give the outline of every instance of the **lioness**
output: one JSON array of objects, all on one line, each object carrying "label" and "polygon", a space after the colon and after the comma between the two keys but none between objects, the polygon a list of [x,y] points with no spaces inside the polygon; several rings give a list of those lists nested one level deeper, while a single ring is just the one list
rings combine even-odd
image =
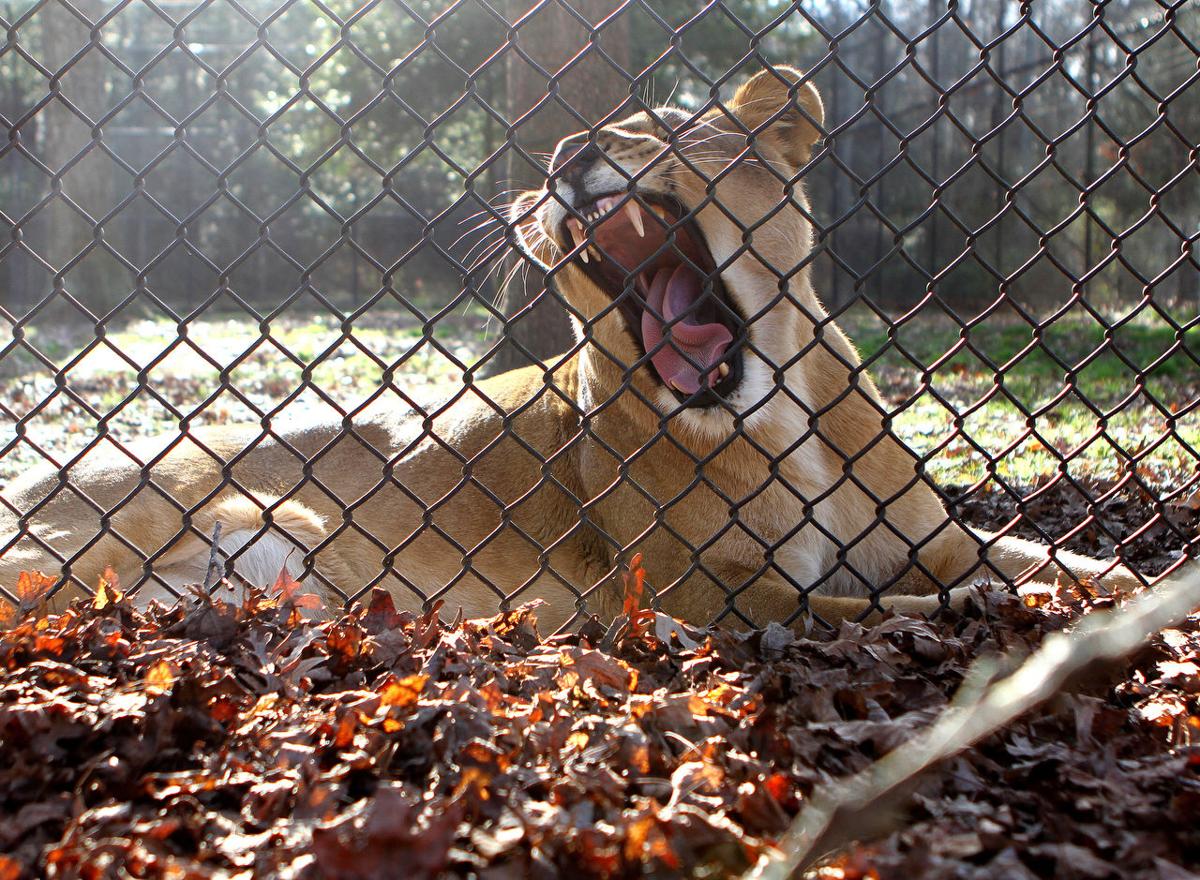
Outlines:
[{"label": "lioness", "polygon": [[830,320],[810,285],[806,259],[813,244],[808,202],[797,176],[818,137],[824,113],[817,91],[794,69],[782,67],[756,74],[727,103],[696,118],[676,108],[643,113],[559,143],[546,189],[521,195],[510,210],[517,246],[550,271],[568,303],[581,344],[550,371],[524,368],[465,388],[443,407],[274,432],[251,426],[188,432],[164,453],[90,454],[66,473],[33,474],[9,488],[0,521],[0,581],[11,586],[23,569],[62,573],[64,584],[91,587],[109,564],[127,586],[144,580],[143,596],[204,580],[215,524],[239,576],[269,585],[284,565],[317,590],[333,586],[351,596],[382,583],[411,609],[442,596],[469,615],[493,614],[500,604],[544,599],[543,621],[560,627],[589,612],[612,616],[620,606],[619,574],[631,553],[642,552],[648,582],[665,611],[696,623],[794,621],[804,604],[829,622],[880,610],[870,591],[888,586],[881,606],[931,611],[978,575],[993,573],[1006,580],[1100,577],[1122,589],[1140,582],[1125,568],[1017,540],[972,534],[951,521],[913,455],[885,429],[888,414],[850,342]]}]

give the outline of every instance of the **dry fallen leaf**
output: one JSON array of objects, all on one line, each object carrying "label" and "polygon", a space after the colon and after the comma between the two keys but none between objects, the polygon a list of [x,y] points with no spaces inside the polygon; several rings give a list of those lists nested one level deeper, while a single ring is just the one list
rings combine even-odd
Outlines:
[{"label": "dry fallen leaf", "polygon": [[[521,607],[486,621],[446,623],[434,613],[397,612],[389,596],[379,592],[332,624],[299,620],[264,591],[249,590],[239,606],[198,595],[190,607],[144,612],[79,603],[62,614],[27,611],[0,631],[0,767],[23,768],[0,781],[0,851],[26,875],[85,876],[101,859],[114,876],[255,876],[418,877],[736,877],[767,851],[820,779],[851,774],[907,740],[948,703],[972,658],[1035,643],[1085,611],[1071,591],[1048,592],[1036,608],[1004,592],[980,592],[979,606],[934,622],[905,617],[798,637],[781,627],[748,636],[717,628],[700,633],[660,613],[638,636],[628,628],[602,651],[594,632],[539,636],[533,607]],[[1200,845],[1200,759],[1191,743],[1200,741],[1200,621],[1194,619],[1157,636],[1112,690],[1070,695],[1018,722],[923,785],[902,829],[833,860],[824,876],[972,880],[1116,867],[1117,876],[1176,878],[1195,868]]]},{"label": "dry fallen leaf", "polygon": [[16,593],[22,605],[29,606],[36,604],[46,595],[56,582],[55,578],[46,575],[39,571],[21,571],[16,586]]},{"label": "dry fallen leaf", "polygon": [[298,608],[313,610],[319,609],[323,606],[320,598],[314,594],[301,592],[304,586],[292,577],[285,562],[278,575],[274,585],[270,591],[272,596],[285,603],[290,603]]},{"label": "dry fallen leaf", "polygon": [[629,562],[627,570],[622,573],[623,585],[623,607],[622,612],[629,621],[629,625],[632,633],[635,637],[641,635],[643,631],[643,618],[644,610],[641,606],[644,592],[645,573],[642,553],[634,553]]},{"label": "dry fallen leaf", "polygon": [[147,693],[153,695],[161,695],[170,690],[175,680],[175,675],[169,663],[161,659],[147,670],[144,680],[144,688]]},{"label": "dry fallen leaf", "polygon": [[120,602],[123,596],[120,590],[120,583],[118,575],[111,566],[106,566],[104,571],[98,582],[93,601],[93,606],[98,610],[102,610],[110,604]]},{"label": "dry fallen leaf", "polygon": [[0,880],[18,880],[22,873],[21,865],[14,860],[4,855],[0,855]]},{"label": "dry fallen leaf", "polygon": [[408,708],[416,704],[428,680],[428,676],[416,674],[399,679],[390,675],[379,690],[382,705],[391,707]]}]

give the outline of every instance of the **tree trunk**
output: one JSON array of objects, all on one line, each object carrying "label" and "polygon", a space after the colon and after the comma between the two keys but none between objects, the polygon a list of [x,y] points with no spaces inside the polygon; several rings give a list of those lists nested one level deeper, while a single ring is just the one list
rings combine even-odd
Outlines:
[{"label": "tree trunk", "polygon": [[[628,99],[631,79],[628,16],[620,15],[597,30],[596,26],[621,6],[619,0],[553,0],[537,6],[533,0],[509,0],[509,21],[521,22],[515,42],[533,63],[512,47],[506,60],[508,117],[516,129],[512,141],[522,149],[510,148],[507,161],[507,187],[529,189],[541,187],[545,176],[545,157],[564,136],[601,123]],[[503,344],[489,363],[486,372],[497,373],[553,357],[572,345],[572,332],[563,306],[554,290],[547,290],[547,278],[532,267],[522,266],[504,293],[502,309],[507,317]],[[593,26],[586,28],[566,9],[568,5]],[[597,46],[622,70],[617,70],[599,53]],[[559,99],[547,98],[556,83]],[[563,102],[574,110],[574,115],[563,107]],[[553,84],[548,77],[561,74]]]},{"label": "tree trunk", "polygon": [[[111,208],[112,175],[99,172],[82,160],[63,173],[67,165],[82,148],[98,149],[88,145],[90,135],[85,124],[61,101],[55,100],[39,111],[40,157],[56,175],[62,175],[62,194],[95,217]],[[62,200],[56,198],[41,210],[40,255],[59,273],[92,238],[92,229],[85,229],[82,217]],[[93,121],[103,114],[107,60],[94,48],[63,72],[60,83],[60,95]],[[87,28],[59,2],[48,3],[39,16],[42,28],[42,62],[53,71],[59,71],[89,40]],[[106,254],[96,248],[68,271],[64,278],[64,289],[94,312],[101,314],[114,304],[117,293],[113,288]],[[100,0],[72,0],[72,6],[93,23],[102,17],[104,10]],[[80,318],[75,308],[55,309],[68,318]]]}]

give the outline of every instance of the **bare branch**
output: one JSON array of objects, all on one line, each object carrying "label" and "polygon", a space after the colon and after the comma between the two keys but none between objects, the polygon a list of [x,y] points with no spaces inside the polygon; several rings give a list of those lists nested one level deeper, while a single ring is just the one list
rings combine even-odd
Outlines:
[{"label": "bare branch", "polygon": [[1095,663],[1118,659],[1135,651],[1153,634],[1185,617],[1200,605],[1200,574],[1193,568],[1185,577],[1150,589],[1112,610],[1088,615],[1069,633],[1052,633],[1013,673],[988,686],[998,669],[1015,667],[993,659],[976,662],[952,704],[929,729],[852,778],[818,788],[780,842],[781,857],[759,863],[747,876],[747,880],[783,880],[799,874],[822,856],[852,841],[877,836],[895,827],[891,819],[923,773],[998,730],[1059,692],[1067,681]]},{"label": "bare branch", "polygon": [[209,559],[202,588],[205,593],[210,592],[224,570],[224,565],[220,558],[220,538],[223,525],[218,521],[214,526]]}]

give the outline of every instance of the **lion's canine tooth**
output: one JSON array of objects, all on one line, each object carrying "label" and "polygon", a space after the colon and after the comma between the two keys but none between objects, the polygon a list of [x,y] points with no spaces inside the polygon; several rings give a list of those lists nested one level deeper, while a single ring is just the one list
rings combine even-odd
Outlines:
[{"label": "lion's canine tooth", "polygon": [[723,379],[727,377],[730,371],[729,363],[723,362],[718,365],[718,372],[719,376]]},{"label": "lion's canine tooth", "polygon": [[583,230],[582,225],[576,218],[570,218],[567,222],[567,226],[573,240],[575,247],[580,247],[585,241],[585,234]]},{"label": "lion's canine tooth", "polygon": [[638,205],[631,199],[625,203],[625,212],[639,237],[645,238],[645,232],[640,209]]},{"label": "lion's canine tooth", "polygon": [[585,247],[579,251],[579,258],[585,263],[589,263],[589,258],[588,254],[589,248]]}]

